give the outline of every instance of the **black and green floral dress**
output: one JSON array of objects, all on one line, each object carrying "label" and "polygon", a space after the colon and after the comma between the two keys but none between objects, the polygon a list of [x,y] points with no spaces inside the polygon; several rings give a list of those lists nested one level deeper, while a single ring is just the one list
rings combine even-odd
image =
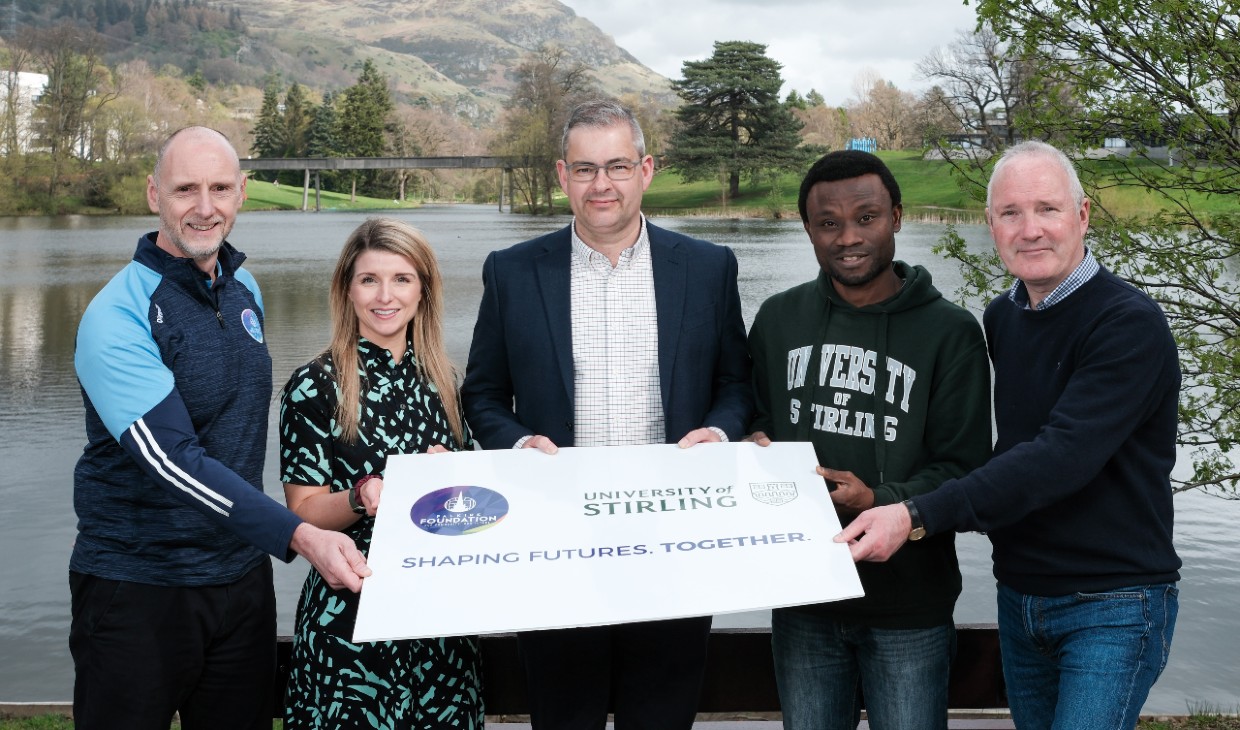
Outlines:
[{"label": "black and green floral dress", "polygon": [[[285,727],[291,730],[307,728],[360,728],[390,730],[481,728],[484,724],[481,677],[476,637],[350,643],[359,597],[348,590],[331,590],[317,570],[311,570],[303,587],[297,617],[286,702]],[[297,369],[282,392],[280,408],[280,455],[282,482],[303,485],[329,485],[333,492],[347,489],[364,474],[383,474],[388,453],[422,453],[437,443],[459,451],[435,388],[421,377],[410,345],[401,362],[393,365],[389,351],[364,339],[359,341],[359,361],[364,369],[358,439],[353,444],[341,441],[334,416],[337,400],[330,354]],[[345,531],[363,554],[368,554],[374,519],[365,515]]]}]

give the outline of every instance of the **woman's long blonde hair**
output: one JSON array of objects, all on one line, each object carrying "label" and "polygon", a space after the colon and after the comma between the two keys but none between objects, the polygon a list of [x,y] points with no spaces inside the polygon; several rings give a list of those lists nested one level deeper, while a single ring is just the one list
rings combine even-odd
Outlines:
[{"label": "woman's long blonde hair", "polygon": [[464,428],[457,396],[456,370],[445,351],[442,332],[443,312],[442,279],[433,250],[420,231],[398,220],[387,218],[372,218],[364,222],[350,235],[341,252],[330,284],[329,301],[332,324],[332,337],[328,351],[334,364],[339,397],[335,417],[345,441],[355,441],[358,433],[361,385],[360,368],[357,348],[360,335],[357,314],[348,295],[357,259],[366,251],[381,251],[400,255],[412,263],[420,281],[421,297],[416,313],[408,326],[415,356],[422,376],[436,388],[457,443],[463,445]]}]

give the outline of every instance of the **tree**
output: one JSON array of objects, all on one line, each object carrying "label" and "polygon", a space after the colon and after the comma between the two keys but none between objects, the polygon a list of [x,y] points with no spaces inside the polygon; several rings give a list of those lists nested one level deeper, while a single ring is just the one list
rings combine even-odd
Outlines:
[{"label": "tree", "polygon": [[[369,157],[379,157],[385,155],[387,148],[387,135],[391,128],[394,105],[389,92],[387,78],[379,72],[372,61],[368,59],[364,63],[357,82],[345,90],[340,98],[337,137],[342,156]],[[351,195],[355,195],[358,179],[372,181],[376,175],[363,175],[361,171],[353,171],[351,178],[353,186]]]},{"label": "tree", "polygon": [[499,148],[500,154],[522,160],[523,164],[512,171],[512,183],[516,194],[523,196],[527,210],[532,213],[551,210],[554,191],[559,187],[554,163],[561,155],[562,130],[568,114],[574,106],[595,92],[595,85],[585,64],[573,60],[565,50],[556,46],[542,45],[520,63],[516,71],[517,83],[507,105]]},{"label": "tree", "polygon": [[952,106],[941,87],[935,86],[922,93],[916,100],[913,111],[911,135],[923,147],[930,146],[946,139],[948,135],[962,132],[955,114],[950,111]]},{"label": "tree", "polygon": [[265,87],[262,104],[254,130],[254,141],[251,147],[253,153],[258,157],[263,158],[282,157],[285,148],[284,125],[279,109],[278,92],[277,82],[271,79]]},{"label": "tree", "polygon": [[306,153],[307,157],[330,157],[339,156],[339,145],[337,137],[338,119],[335,106],[336,97],[329,91],[324,97],[322,103],[313,109],[311,122],[307,132]]},{"label": "tree", "polygon": [[308,131],[312,120],[313,109],[302,86],[294,81],[289,88],[285,95],[284,108],[282,117],[283,125],[283,139],[284,143],[283,156],[288,157],[303,157],[306,153]]},{"label": "tree", "polygon": [[872,73],[862,73],[853,84],[857,99],[849,109],[849,118],[856,135],[874,138],[880,149],[903,149],[911,142],[916,99],[912,94],[899,90],[891,83]]},{"label": "tree", "polygon": [[1039,72],[1031,59],[1037,56],[1023,57],[1006,43],[989,24],[981,23],[975,31],[961,31],[954,42],[946,48],[937,48],[916,66],[922,76],[936,83],[941,92],[938,98],[945,111],[953,116],[959,129],[980,136],[984,148],[994,151],[1011,144],[1020,137],[1016,119],[1021,111],[1036,104],[1035,89],[1028,83]]},{"label": "tree", "polygon": [[39,142],[48,150],[50,163],[47,193],[49,210],[54,207],[56,193],[66,166],[75,157],[92,160],[96,155],[95,145],[106,145],[106,135],[94,137],[92,116],[115,96],[99,89],[108,72],[103,66],[97,37],[69,22],[27,35],[21,41],[30,51],[37,64],[48,77],[48,82],[36,106],[35,113]]},{"label": "tree", "polygon": [[782,83],[780,64],[766,56],[766,46],[749,41],[715,42],[713,55],[705,61],[686,61],[681,68],[684,78],[673,82],[673,87],[685,103],[676,111],[680,127],[672,139],[668,161],[687,180],[707,179],[722,173],[727,177],[728,197],[737,197],[741,174],[755,175],[766,171],[799,168],[806,157],[799,148],[801,124],[788,108],[781,103],[779,94]]},{"label": "tree", "polygon": [[[28,107],[30,100],[22,91],[20,83],[21,74],[26,71],[31,59],[30,49],[19,44],[11,44],[6,48],[4,70],[0,79],[0,88],[4,91],[3,106],[0,110],[0,157],[6,161],[6,167],[15,164],[25,147],[24,125],[19,122],[30,111]],[[14,171],[10,167],[9,174]]]},{"label": "tree", "polygon": [[[1240,29],[1234,3],[1211,0],[979,0],[979,17],[1020,54],[1038,59],[1047,73],[1028,80],[1041,102],[1021,109],[1020,126],[1078,156],[1099,148],[1104,138],[1128,139],[1132,152],[1104,164],[1079,164],[1087,193],[1093,201],[1089,247],[1107,266],[1154,297],[1165,310],[1180,349],[1184,383],[1181,394],[1179,442],[1191,456],[1192,472],[1175,474],[1176,491],[1195,488],[1239,499],[1240,472],[1232,451],[1240,441],[1240,289],[1234,263],[1240,255],[1240,213],[1235,202],[1240,191]],[[973,295],[992,288],[1002,272],[994,258],[969,255],[958,240],[948,239],[941,247],[964,262]],[[1112,204],[1104,188],[1118,186],[1140,191],[1142,203],[1127,212]],[[980,187],[984,169],[961,163],[966,178]]]},{"label": "tree", "polygon": [[[324,96],[322,103],[313,108],[310,125],[307,131],[306,156],[314,158],[340,157],[340,146],[338,138],[338,116],[336,108],[336,96],[331,92],[327,92]],[[337,182],[341,176],[335,171],[324,171],[316,174],[329,186]]]},{"label": "tree", "polygon": [[366,60],[356,83],[344,90],[340,99],[338,129],[338,136],[344,156],[373,157],[383,156],[386,149],[385,135],[390,123],[389,117],[394,109],[389,90],[387,78],[378,72],[372,60]]},{"label": "tree", "polygon": [[840,107],[829,107],[824,104],[811,106],[805,110],[793,110],[803,125],[800,133],[805,146],[816,146],[826,150],[835,150],[844,149],[847,143],[854,136],[847,109]]}]

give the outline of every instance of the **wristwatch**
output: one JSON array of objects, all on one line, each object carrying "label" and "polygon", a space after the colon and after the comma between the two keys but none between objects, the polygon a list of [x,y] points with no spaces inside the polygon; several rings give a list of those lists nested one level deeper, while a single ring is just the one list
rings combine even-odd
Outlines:
[{"label": "wristwatch", "polygon": [[355,514],[366,514],[367,510],[361,499],[361,486],[370,479],[378,478],[378,475],[365,475],[356,482],[348,492],[348,502],[351,509]]},{"label": "wristwatch", "polygon": [[903,502],[909,513],[911,524],[911,529],[907,540],[916,541],[926,537],[926,532],[918,510],[911,499]]}]

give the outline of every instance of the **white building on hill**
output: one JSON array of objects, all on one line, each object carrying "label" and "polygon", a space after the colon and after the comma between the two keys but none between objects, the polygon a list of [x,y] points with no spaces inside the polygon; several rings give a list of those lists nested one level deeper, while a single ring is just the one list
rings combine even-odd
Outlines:
[{"label": "white building on hill", "polygon": [[11,143],[6,129],[10,123],[10,119],[14,120],[17,134],[16,143],[16,152],[25,153],[36,148],[33,114],[35,104],[46,88],[49,78],[44,74],[22,72],[0,71],[0,156],[6,156],[15,150],[8,149]]}]

